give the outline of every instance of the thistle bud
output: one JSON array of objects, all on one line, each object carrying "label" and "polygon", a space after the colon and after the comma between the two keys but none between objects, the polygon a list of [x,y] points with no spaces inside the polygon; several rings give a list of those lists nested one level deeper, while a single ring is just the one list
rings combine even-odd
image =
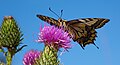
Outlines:
[{"label": "thistle bud", "polygon": [[23,38],[21,38],[23,34],[21,34],[20,28],[18,26],[15,20],[12,16],[5,16],[1,26],[0,29],[0,47],[5,47],[10,48],[8,47],[12,48],[12,47],[16,48],[19,44],[22,39]]}]

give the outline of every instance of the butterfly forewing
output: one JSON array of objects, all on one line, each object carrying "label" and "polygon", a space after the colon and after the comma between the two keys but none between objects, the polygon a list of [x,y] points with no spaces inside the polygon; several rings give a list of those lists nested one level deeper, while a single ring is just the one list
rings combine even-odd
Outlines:
[{"label": "butterfly forewing", "polygon": [[46,22],[50,24],[51,25],[59,26],[61,24],[58,22],[59,21],[55,19],[47,16],[41,15],[37,15],[37,17]]},{"label": "butterfly forewing", "polygon": [[82,18],[84,19],[80,19],[78,20],[88,25],[89,26],[91,26],[95,28],[95,29],[100,28],[104,25],[105,25],[105,22],[106,24],[109,20],[110,19],[98,18],[84,18],[86,19]]}]

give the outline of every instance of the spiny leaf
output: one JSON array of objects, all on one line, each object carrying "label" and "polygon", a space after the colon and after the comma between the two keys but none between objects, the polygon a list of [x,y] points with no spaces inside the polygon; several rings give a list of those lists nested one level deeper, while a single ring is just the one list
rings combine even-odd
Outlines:
[{"label": "spiny leaf", "polygon": [[28,45],[23,45],[23,46],[17,49],[16,53],[23,49],[23,48],[27,46]]}]

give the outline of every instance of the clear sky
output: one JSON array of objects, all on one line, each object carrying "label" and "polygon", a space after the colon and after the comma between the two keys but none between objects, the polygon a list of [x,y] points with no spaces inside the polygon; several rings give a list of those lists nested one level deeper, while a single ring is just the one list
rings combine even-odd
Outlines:
[{"label": "clear sky", "polygon": [[[19,25],[23,34],[24,34],[24,38],[23,43],[29,46],[26,47],[21,51],[16,54],[13,58],[13,60],[12,65],[23,65],[22,62],[23,57],[26,52],[32,49],[43,50],[44,45],[39,43],[36,43],[35,40],[37,40],[37,36],[39,32],[40,25],[43,25],[44,23],[44,22],[37,18],[36,15],[37,14],[41,14],[52,17],[56,19],[58,19],[58,17],[49,11],[48,8],[51,7],[58,15],[60,14],[60,10],[63,9],[63,14],[62,18],[68,20],[80,18],[95,17],[106,18],[110,19],[110,22],[100,29],[97,30],[98,34],[97,32],[98,37],[97,37],[95,42],[97,46],[101,49],[97,49],[94,45],[89,45],[85,47],[85,50],[82,49],[77,43],[72,41],[73,46],[70,50],[69,48],[69,52],[64,53],[61,57],[60,55],[59,58],[64,65],[120,65],[120,43],[120,39],[119,35],[120,31],[119,27],[120,25],[120,0],[0,0],[0,23],[1,25],[4,16],[8,16],[9,15],[13,16]],[[1,52],[0,55],[2,54]],[[47,24],[46,22],[45,24]]]}]

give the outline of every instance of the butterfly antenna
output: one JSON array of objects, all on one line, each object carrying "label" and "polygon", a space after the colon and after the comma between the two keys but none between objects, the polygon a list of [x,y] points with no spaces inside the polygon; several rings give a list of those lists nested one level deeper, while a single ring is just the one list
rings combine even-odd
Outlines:
[{"label": "butterfly antenna", "polygon": [[63,10],[61,10],[61,13],[60,18],[61,18],[63,14]]},{"label": "butterfly antenna", "polygon": [[59,19],[59,16],[50,8],[48,9],[57,16],[58,16]]}]

